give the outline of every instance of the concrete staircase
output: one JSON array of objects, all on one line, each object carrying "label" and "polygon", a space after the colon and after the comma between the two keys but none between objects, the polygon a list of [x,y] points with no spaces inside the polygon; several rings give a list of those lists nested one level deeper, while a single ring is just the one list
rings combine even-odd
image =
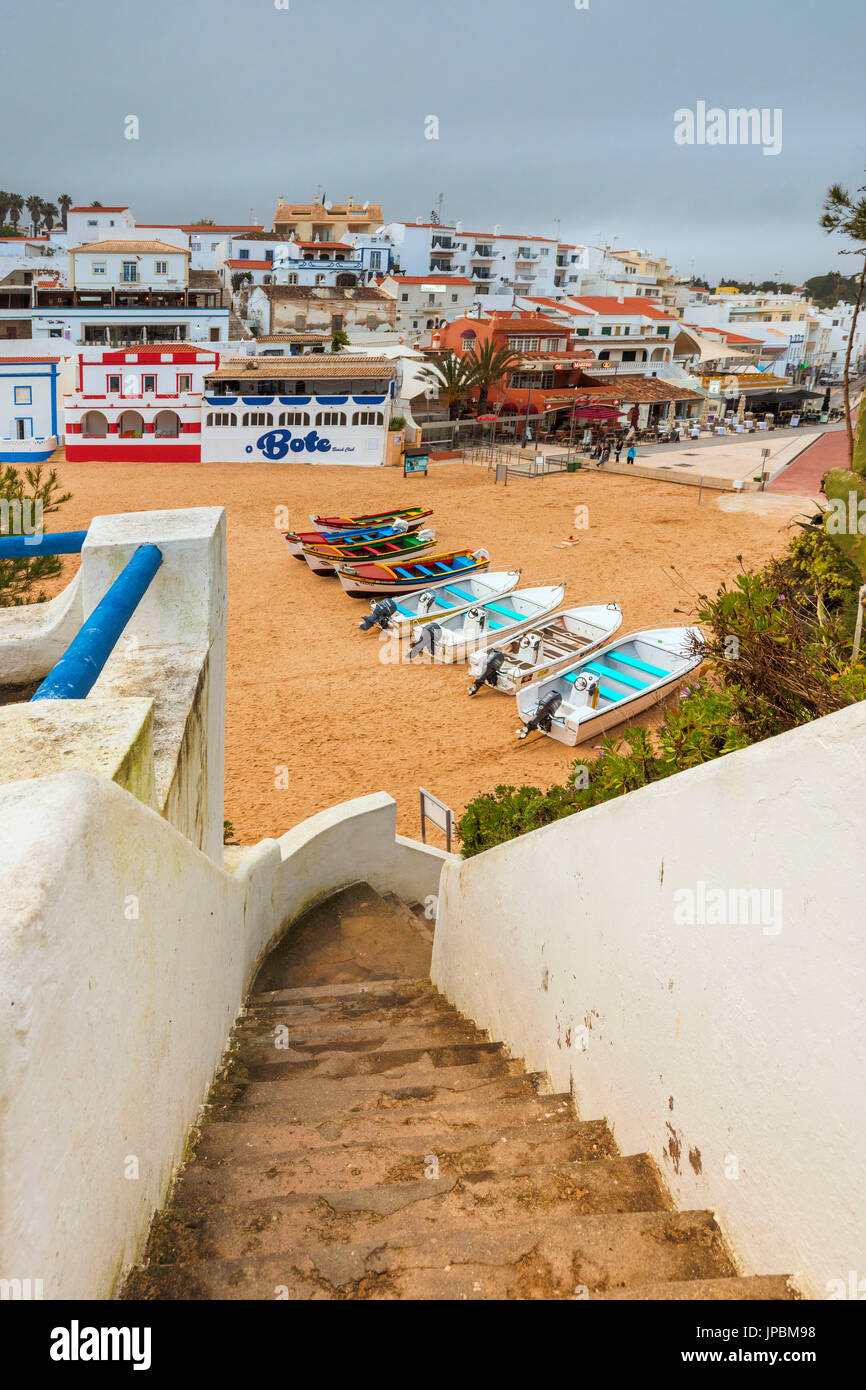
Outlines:
[{"label": "concrete staircase", "polygon": [[135,1299],[785,1299],[797,1297],[784,1277],[740,1278],[711,1212],[674,1210],[661,1176],[648,1154],[621,1156],[605,1120],[578,1120],[569,1095],[546,1094],[546,1076],[529,1073],[446,1003],[428,980],[433,925],[395,899],[361,883],[308,913],[265,961],[231,1041],[222,1076],[214,1085],[191,1159],[178,1177],[168,1207],[154,1218],[142,1266],[130,1274],[122,1297]]}]

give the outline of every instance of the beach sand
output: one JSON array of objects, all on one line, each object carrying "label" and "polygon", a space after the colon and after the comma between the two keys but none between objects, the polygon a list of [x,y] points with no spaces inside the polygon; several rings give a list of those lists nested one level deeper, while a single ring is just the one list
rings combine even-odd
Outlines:
[{"label": "beach sand", "polygon": [[[486,546],[494,569],[522,568],[521,585],[549,584],[565,577],[567,605],[618,599],[624,611],[623,634],[645,625],[683,624],[692,613],[695,596],[737,573],[739,554],[747,566],[760,563],[787,541],[788,509],[761,514],[723,512],[714,493],[705,493],[700,507],[694,488],[588,472],[494,485],[486,469],[459,463],[432,465],[429,476],[404,479],[397,470],[269,464],[191,465],[75,464],[59,459],[61,481],[74,497],[50,523],[52,529],[85,528],[94,514],[217,505],[227,508],[229,582],[226,813],[242,843],[279,835],[317,811],[362,794],[385,790],[398,800],[398,831],[419,837],[418,787],[423,785],[460,813],[469,799],[502,783],[548,786],[565,778],[571,764],[588,750],[569,749],[539,735],[518,743],[515,700],[488,690],[469,700],[466,666],[385,664],[377,635],[356,630],[369,604],[346,596],[335,578],[319,578],[290,556],[275,523],[278,508],[288,507],[292,526],[305,527],[310,512],[346,513],[423,503],[433,507],[438,549]],[[575,507],[588,508],[588,527],[575,531]],[[581,538],[574,548],[556,549],[557,542],[574,533]],[[64,583],[78,562],[67,560]]]}]

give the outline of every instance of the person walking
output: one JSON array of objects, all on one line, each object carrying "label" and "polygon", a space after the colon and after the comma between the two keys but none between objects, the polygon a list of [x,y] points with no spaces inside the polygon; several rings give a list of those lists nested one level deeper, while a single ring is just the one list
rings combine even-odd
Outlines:
[{"label": "person walking", "polygon": [[609,462],[611,453],[611,447],[609,443],[605,443],[602,452],[600,462],[600,466],[604,466]]},{"label": "person walking", "polygon": [[636,456],[636,449],[634,444],[631,444],[627,452],[626,459],[627,465],[634,465]]},{"label": "person walking", "polygon": [[619,463],[622,450],[624,446],[624,441],[621,435],[617,440],[615,446],[615,461]]}]

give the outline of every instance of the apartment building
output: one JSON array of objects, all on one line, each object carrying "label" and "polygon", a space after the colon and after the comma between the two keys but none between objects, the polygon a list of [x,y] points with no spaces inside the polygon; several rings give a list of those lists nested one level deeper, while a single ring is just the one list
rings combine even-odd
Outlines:
[{"label": "apartment building", "polygon": [[394,298],[396,303],[396,329],[409,341],[429,340],[430,332],[444,324],[469,313],[473,307],[476,291],[474,284],[467,276],[414,276],[402,275],[387,275],[379,284],[380,292]]},{"label": "apartment building", "polygon": [[343,242],[350,234],[375,232],[384,222],[381,205],[368,202],[357,203],[352,196],[343,204],[337,204],[318,198],[309,203],[295,204],[286,203],[280,195],[273,219],[273,231],[291,233],[300,241]]},{"label": "apartment building", "polygon": [[392,222],[381,229],[393,245],[403,274],[415,276],[446,275],[465,277],[473,283],[477,297],[538,293],[552,294],[556,291],[557,255],[560,243],[555,238],[503,234],[498,226],[488,233],[465,231],[460,221],[453,226],[419,222]]}]

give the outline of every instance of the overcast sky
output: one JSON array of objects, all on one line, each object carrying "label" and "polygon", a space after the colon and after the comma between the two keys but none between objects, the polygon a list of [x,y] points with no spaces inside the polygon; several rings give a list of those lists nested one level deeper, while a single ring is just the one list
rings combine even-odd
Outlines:
[{"label": "overcast sky", "polygon": [[[866,31],[861,0],[591,0],[585,10],[560,0],[287,0],[182,0],[49,0],[7,11],[0,69],[4,134],[0,185],[11,191],[130,206],[141,222],[271,220],[277,196],[304,202],[321,189],[334,201],[354,198],[382,203],[386,220],[426,218],[443,194],[443,220],[462,219],[466,229],[556,235],[567,241],[637,246],[666,255],[683,274],[792,279],[853,265],[816,225],[826,187],[835,180],[855,188],[866,180]],[[674,111],[706,107],[782,109],[782,152],[765,156],[760,146],[676,145]],[[137,116],[140,139],[124,139],[124,120]],[[424,138],[428,116],[438,117],[439,139]]]}]

